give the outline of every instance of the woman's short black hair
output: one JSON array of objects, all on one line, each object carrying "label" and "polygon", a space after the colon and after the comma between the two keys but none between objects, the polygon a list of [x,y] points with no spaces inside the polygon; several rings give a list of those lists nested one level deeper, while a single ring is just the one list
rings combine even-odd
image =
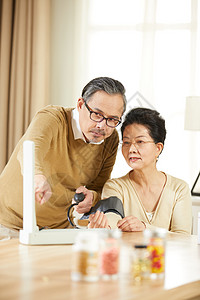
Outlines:
[{"label": "woman's short black hair", "polygon": [[148,130],[149,134],[152,138],[155,143],[161,142],[164,146],[166,135],[165,121],[157,111],[151,109],[139,107],[131,110],[127,113],[121,127],[121,131],[122,137],[123,139],[123,133],[125,129],[128,125],[135,124],[133,123],[144,125]]}]

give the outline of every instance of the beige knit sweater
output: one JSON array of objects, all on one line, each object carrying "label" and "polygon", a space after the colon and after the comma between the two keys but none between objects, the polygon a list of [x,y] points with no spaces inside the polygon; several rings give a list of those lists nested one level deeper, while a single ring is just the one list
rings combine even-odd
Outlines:
[{"label": "beige knit sweater", "polygon": [[151,222],[149,220],[141,200],[138,195],[131,181],[128,173],[124,176],[120,178],[114,179],[109,179],[104,186],[102,193],[102,199],[112,196],[116,196],[123,202],[124,208],[125,216],[129,216],[133,215],[145,223],[147,228],[161,227],[166,229],[169,231],[178,233],[191,234],[192,218],[192,208],[190,191],[187,183],[180,179],[171,176],[166,174],[167,178],[167,181],[162,193]]}]

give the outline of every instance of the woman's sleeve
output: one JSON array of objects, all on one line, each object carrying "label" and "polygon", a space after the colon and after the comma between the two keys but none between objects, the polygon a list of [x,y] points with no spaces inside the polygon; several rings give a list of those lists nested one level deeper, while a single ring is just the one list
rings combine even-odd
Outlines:
[{"label": "woman's sleeve", "polygon": [[171,221],[170,231],[173,232],[187,234],[191,234],[192,224],[192,205],[191,196],[188,184],[184,182],[177,190],[176,193],[176,201],[173,209]]},{"label": "woman's sleeve", "polygon": [[[119,198],[122,202],[123,204],[122,190],[120,186],[117,181],[117,179],[109,179],[105,184],[103,188],[101,198],[104,199],[109,198],[107,197],[115,196]],[[117,228],[117,222],[122,218],[118,215],[113,213],[110,213],[106,214],[108,220],[109,226],[110,224],[111,229],[113,229]]]},{"label": "woman's sleeve", "polygon": [[118,197],[122,202],[123,204],[123,192],[122,188],[118,182],[118,180],[116,179],[109,179],[105,184],[102,191],[101,198],[101,199],[105,199],[109,197],[114,196]]}]

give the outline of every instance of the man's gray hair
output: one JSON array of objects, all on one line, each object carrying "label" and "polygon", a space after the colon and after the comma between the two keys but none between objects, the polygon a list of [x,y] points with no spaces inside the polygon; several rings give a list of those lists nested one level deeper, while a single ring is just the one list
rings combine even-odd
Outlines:
[{"label": "man's gray hair", "polygon": [[98,91],[103,91],[110,95],[115,94],[119,94],[122,96],[123,100],[123,113],[125,112],[126,108],[126,104],[127,102],[125,94],[125,89],[121,82],[118,81],[108,77],[99,77],[92,80],[83,88],[82,93],[82,97],[86,103],[90,100],[91,96]]}]

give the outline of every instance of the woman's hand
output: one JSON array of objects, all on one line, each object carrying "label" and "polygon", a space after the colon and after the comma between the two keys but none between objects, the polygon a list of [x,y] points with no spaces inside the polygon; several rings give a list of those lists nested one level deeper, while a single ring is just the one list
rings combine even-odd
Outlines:
[{"label": "woman's hand", "polygon": [[89,217],[90,224],[89,222],[88,227],[89,228],[106,228],[110,229],[106,215],[102,212],[98,211],[97,210],[95,214],[91,214]]},{"label": "woman's hand", "polygon": [[133,216],[128,216],[124,218],[123,219],[118,221],[117,225],[120,230],[129,232],[138,231],[144,231],[146,227],[145,225],[146,224],[142,222],[137,218]]}]

